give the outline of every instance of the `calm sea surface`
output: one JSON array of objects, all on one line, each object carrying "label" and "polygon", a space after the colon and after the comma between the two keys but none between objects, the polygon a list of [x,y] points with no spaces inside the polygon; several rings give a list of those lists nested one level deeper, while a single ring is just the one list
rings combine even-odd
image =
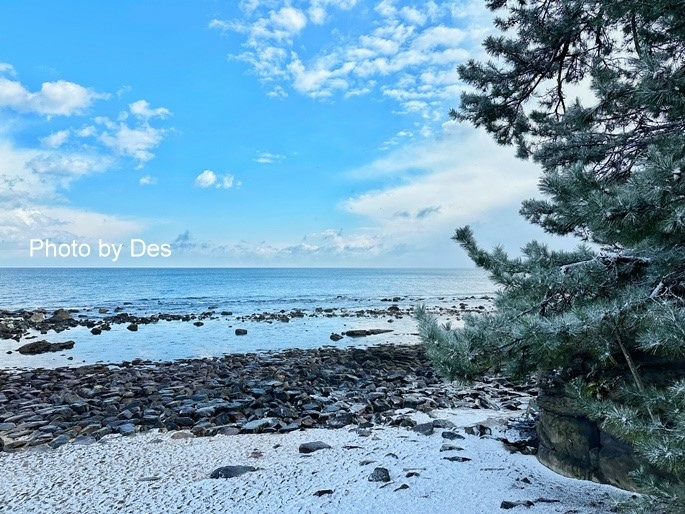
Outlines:
[{"label": "calm sea surface", "polygon": [[[77,309],[89,318],[99,318],[98,309],[121,307],[130,314],[145,315],[160,313],[198,314],[208,310],[231,311],[234,315],[206,321],[203,327],[195,327],[192,323],[166,322],[141,326],[139,332],[131,333],[121,324],[97,337],[81,327],[57,334],[51,333],[39,336],[53,342],[72,340],[76,342],[74,349],[63,353],[21,357],[15,350],[21,343],[0,340],[0,367],[24,367],[72,365],[96,362],[117,362],[139,358],[155,360],[215,356],[227,353],[282,349],[292,347],[308,348],[330,344],[329,334],[356,328],[393,328],[392,334],[370,337],[363,341],[345,339],[337,345],[391,342],[416,342],[416,325],[409,315],[391,324],[384,318],[325,317],[292,319],[290,323],[274,323],[238,322],[235,317],[263,312],[298,309],[311,313],[317,308],[334,308],[338,312],[389,307],[388,298],[400,298],[397,304],[403,308],[425,303],[428,307],[451,306],[460,301],[478,303],[483,296],[492,294],[495,288],[482,271],[471,269],[303,269],[299,268],[211,269],[30,269],[0,269],[0,309]],[[248,329],[248,336],[237,337],[232,333],[239,326]]]}]

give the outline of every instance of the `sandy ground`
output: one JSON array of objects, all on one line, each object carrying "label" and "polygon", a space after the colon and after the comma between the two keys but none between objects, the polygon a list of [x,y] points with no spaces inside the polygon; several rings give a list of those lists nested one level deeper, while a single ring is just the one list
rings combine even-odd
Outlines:
[{"label": "sandy ground", "polygon": [[[23,513],[244,513],[376,513],[485,514],[501,512],[558,513],[610,513],[616,498],[626,498],[626,493],[611,487],[564,478],[541,466],[534,457],[508,453],[497,440],[465,435],[465,439],[450,441],[441,438],[442,429],[427,437],[404,428],[374,427],[370,436],[361,436],[353,429],[299,431],[285,435],[249,435],[172,439],[173,433],[151,433],[127,437],[108,437],[90,446],[66,445],[55,450],[39,449],[14,454],[0,453],[0,512]],[[462,427],[483,422],[495,426],[504,414],[493,411],[456,410],[435,412],[431,416],[450,420]],[[227,479],[209,479],[212,470],[227,465],[257,466],[258,471]],[[299,444],[319,440],[333,447],[307,455],[298,453]],[[367,480],[375,467],[387,467],[392,481],[384,484]],[[534,501],[534,506],[502,510],[501,501]],[[469,457],[471,461],[455,462],[443,459],[449,456]],[[452,444],[464,449],[440,451],[443,444]],[[430,419],[418,412],[413,416],[420,422]],[[333,490],[332,494],[314,495],[320,490]],[[462,434],[464,429],[450,429]],[[541,498],[558,502],[542,502]]]}]

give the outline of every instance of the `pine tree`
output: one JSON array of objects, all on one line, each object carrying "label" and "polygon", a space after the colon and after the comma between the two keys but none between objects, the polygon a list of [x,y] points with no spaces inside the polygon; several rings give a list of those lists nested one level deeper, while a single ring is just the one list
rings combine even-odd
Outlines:
[{"label": "pine tree", "polygon": [[[501,145],[514,145],[520,158],[531,158],[542,167],[539,188],[543,198],[524,201],[521,215],[551,234],[578,236],[580,245],[575,251],[554,251],[534,241],[525,246],[519,258],[511,258],[501,247],[488,252],[479,247],[469,226],[457,230],[454,237],[478,267],[486,269],[499,288],[493,313],[467,318],[461,330],[443,327],[419,308],[417,315],[423,340],[438,369],[450,378],[471,379],[489,371],[500,370],[517,377],[557,375],[567,381],[590,418],[607,431],[632,444],[653,470],[643,474],[645,488],[673,512],[685,512],[685,229],[685,81],[685,0],[488,0],[487,7],[496,13],[496,33],[483,42],[491,61],[471,61],[459,67],[460,78],[470,87],[450,117],[486,129]],[[571,97],[581,91],[585,100]]]}]

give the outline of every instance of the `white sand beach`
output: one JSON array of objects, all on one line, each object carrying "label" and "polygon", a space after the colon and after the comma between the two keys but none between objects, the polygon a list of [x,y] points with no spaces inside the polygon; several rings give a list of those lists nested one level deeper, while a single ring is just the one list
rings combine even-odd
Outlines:
[{"label": "white sand beach", "polygon": [[[70,443],[54,450],[42,448],[16,453],[0,453],[0,511],[25,514],[74,513],[296,513],[379,513],[484,514],[500,512],[561,513],[609,513],[616,499],[626,498],[627,493],[611,487],[562,477],[540,465],[534,457],[508,453],[497,439],[464,434],[463,428],[480,422],[496,429],[507,414],[501,411],[455,409],[433,412],[431,417],[450,420],[458,427],[449,429],[465,437],[447,441],[439,428],[429,437],[401,427],[375,426],[361,436],[358,429],[314,429],[281,435],[265,434],[205,437],[179,436],[180,432],[154,432],[126,437],[109,435],[99,442],[85,446]],[[209,479],[213,469],[231,465],[253,466],[259,469],[233,478]],[[321,440],[332,447],[304,455],[297,451],[301,443]],[[388,469],[390,482],[368,481],[376,466]],[[426,414],[411,414],[419,423],[431,420]],[[533,502],[526,505],[502,506],[502,502]],[[472,460],[445,460],[456,455]],[[440,450],[446,444],[460,449]]]}]

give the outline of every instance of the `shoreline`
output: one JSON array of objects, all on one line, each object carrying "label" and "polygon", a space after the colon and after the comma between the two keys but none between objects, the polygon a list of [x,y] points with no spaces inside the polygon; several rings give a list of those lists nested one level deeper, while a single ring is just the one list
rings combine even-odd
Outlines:
[{"label": "shoreline", "polygon": [[[170,433],[153,432],[127,437],[112,435],[104,437],[99,443],[86,446],[71,444],[52,450],[0,454],[0,461],[5,477],[0,484],[0,494],[9,510],[29,514],[58,513],[62,514],[118,512],[136,514],[231,512],[259,513],[270,512],[409,514],[428,511],[437,514],[486,514],[506,512],[609,514],[617,500],[626,500],[630,494],[606,485],[565,478],[543,467],[534,457],[506,451],[495,437],[501,435],[505,413],[493,410],[449,409],[426,414],[415,411],[409,418],[420,425],[446,426],[427,436],[408,427],[376,426],[369,429],[314,429],[283,434],[244,434],[232,436],[195,437],[187,431]],[[210,478],[215,471],[226,466],[240,466],[244,474],[230,478]],[[468,426],[490,426],[494,436],[469,435]],[[320,441],[329,447],[311,453],[301,453],[302,444]]]},{"label": "shoreline", "polygon": [[[0,370],[0,463],[7,477],[0,485],[0,493],[12,510],[30,513],[125,512],[154,514],[172,512],[348,512],[392,514],[429,510],[437,514],[483,514],[511,509],[542,513],[610,513],[616,498],[624,500],[630,494],[609,486],[565,478],[543,467],[533,456],[536,439],[522,418],[536,393],[535,384],[515,385],[502,376],[489,377],[465,387],[443,381],[435,373],[421,346],[389,344],[365,347],[298,349],[166,362],[138,361],[13,372]],[[211,479],[212,472],[224,466],[247,466],[256,470],[233,478]],[[298,451],[301,443],[322,441],[330,447],[307,455]],[[378,480],[376,467],[385,471]]]},{"label": "shoreline", "polygon": [[492,377],[466,388],[446,382],[436,375],[421,345],[387,345],[339,348],[328,346],[315,349],[225,355],[221,357],[160,362],[138,360],[117,365],[100,364],[70,368],[0,371],[0,438],[4,452],[43,445],[58,447],[72,440],[89,445],[112,432],[127,435],[154,429],[171,430],[187,429],[200,436],[266,432],[286,432],[315,427],[339,428],[350,425],[366,428],[379,424],[412,424],[396,410],[405,409],[427,412],[440,408],[499,409],[521,414],[536,391],[534,385],[515,385],[500,377]]}]

